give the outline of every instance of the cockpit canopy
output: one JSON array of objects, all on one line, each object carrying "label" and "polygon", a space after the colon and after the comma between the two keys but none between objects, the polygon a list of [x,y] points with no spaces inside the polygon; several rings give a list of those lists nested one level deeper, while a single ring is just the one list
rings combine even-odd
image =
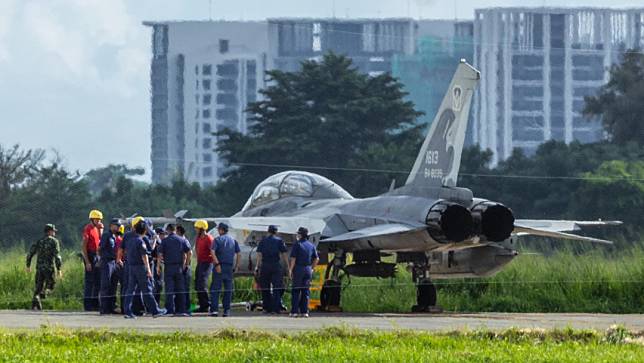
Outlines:
[{"label": "cockpit canopy", "polygon": [[276,200],[288,197],[306,197],[316,199],[354,199],[349,193],[339,186],[328,179],[319,175],[307,172],[299,171],[285,171],[269,177],[257,185],[253,193],[242,209],[242,212]]}]

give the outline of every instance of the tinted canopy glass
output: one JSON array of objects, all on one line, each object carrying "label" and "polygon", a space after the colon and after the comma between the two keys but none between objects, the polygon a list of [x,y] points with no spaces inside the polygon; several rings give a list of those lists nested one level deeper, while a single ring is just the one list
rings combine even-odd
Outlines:
[{"label": "tinted canopy glass", "polygon": [[317,199],[354,199],[349,193],[339,186],[328,179],[319,175],[311,173],[298,171],[287,171],[269,177],[258,185],[242,210],[242,211],[260,206],[267,203],[283,198],[290,197],[305,197]]}]

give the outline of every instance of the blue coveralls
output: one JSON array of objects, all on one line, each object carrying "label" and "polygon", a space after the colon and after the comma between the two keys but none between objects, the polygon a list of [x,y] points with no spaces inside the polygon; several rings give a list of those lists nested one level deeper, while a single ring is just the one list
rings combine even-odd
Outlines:
[{"label": "blue coveralls", "polygon": [[259,282],[262,293],[262,304],[265,312],[272,313],[279,313],[281,309],[281,298],[284,290],[283,281],[283,273],[280,261],[280,254],[288,252],[286,246],[282,239],[273,235],[269,235],[262,240],[258,245],[257,252],[262,254],[262,261],[259,278]]},{"label": "blue coveralls", "polygon": [[234,287],[233,278],[233,266],[235,262],[236,253],[240,253],[240,248],[236,240],[226,234],[220,236],[215,239],[212,245],[213,250],[221,267],[221,273],[218,273],[214,267],[213,272],[213,279],[211,285],[211,312],[217,312],[219,307],[219,296],[223,285],[224,291],[223,298],[223,302],[224,315],[229,315]]},{"label": "blue coveralls", "polygon": [[312,277],[312,264],[315,259],[319,258],[315,246],[307,240],[301,240],[294,244],[290,254],[290,258],[295,258],[295,265],[293,270],[292,289],[292,303],[291,314],[303,314],[308,313],[308,309],[310,293],[310,285]]},{"label": "blue coveralls", "polygon": [[122,246],[127,254],[127,287],[124,302],[124,309],[125,315],[132,315],[132,303],[135,292],[137,288],[141,290],[146,307],[148,312],[154,315],[159,314],[159,308],[153,295],[153,286],[152,279],[148,278],[147,273],[147,268],[144,264],[142,257],[147,254],[148,250],[144,241],[141,237],[136,235],[123,241]]},{"label": "blue coveralls", "polygon": [[129,266],[127,262],[128,257],[125,252],[125,248],[126,242],[130,239],[139,237],[134,231],[127,231],[123,236],[121,243],[120,248],[123,252],[122,260],[123,264],[121,271],[120,270],[121,276],[121,305],[122,313],[125,314],[125,298],[127,291],[127,287],[129,276]]},{"label": "blue coveralls", "polygon": [[[157,260],[158,252],[160,241],[157,240],[155,245],[153,248],[150,246],[149,252],[151,268],[153,275],[153,294],[158,305],[160,303],[161,293],[164,287],[164,280],[163,275],[157,273]],[[152,237],[150,243],[151,245],[156,237]]]},{"label": "blue coveralls", "polygon": [[[163,256],[164,270],[164,274],[163,278],[165,282],[165,306],[169,314],[181,314],[186,313],[185,297],[183,295],[186,289],[184,274],[184,255],[190,251],[190,247],[186,239],[172,233],[161,241],[157,252]],[[175,308],[175,296],[176,298],[176,311]]]},{"label": "blue coveralls", "polygon": [[118,277],[116,273],[116,266],[114,249],[116,241],[116,235],[108,230],[102,234],[99,245],[100,260],[102,265],[100,271],[101,276],[100,283],[100,290],[99,294],[100,302],[100,312],[103,314],[110,314],[115,310],[116,294],[116,290],[118,282]]},{"label": "blue coveralls", "polygon": [[[180,292],[175,299],[175,301],[183,298],[185,309],[187,313],[190,313],[191,300],[190,289],[190,285],[192,277],[192,271],[190,267],[190,260],[187,265],[183,270],[184,287],[184,291]],[[184,239],[189,249],[191,249],[191,245],[189,241],[185,237],[179,236],[180,238]]]},{"label": "blue coveralls", "polygon": [[[153,276],[152,282],[153,284],[153,295],[158,306],[160,300],[160,296],[161,295],[157,296],[157,282],[162,279],[156,272],[156,267],[154,263],[153,252],[152,240],[153,236],[152,232],[148,228],[148,233],[142,236],[146,249],[146,254],[148,255],[148,259]],[[141,288],[139,285],[135,291],[133,298],[132,310],[135,315],[143,315],[144,305]],[[134,237],[139,237],[136,233],[132,232]],[[148,313],[152,313],[149,310]]]}]

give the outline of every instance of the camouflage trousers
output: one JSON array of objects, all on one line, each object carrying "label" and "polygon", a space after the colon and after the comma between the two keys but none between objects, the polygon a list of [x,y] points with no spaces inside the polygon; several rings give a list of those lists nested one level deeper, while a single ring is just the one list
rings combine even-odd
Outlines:
[{"label": "camouflage trousers", "polygon": [[45,299],[47,290],[53,290],[55,283],[55,273],[53,270],[43,269],[39,269],[36,271],[35,282],[35,286],[34,293],[32,301],[32,309],[42,310],[41,299]]}]

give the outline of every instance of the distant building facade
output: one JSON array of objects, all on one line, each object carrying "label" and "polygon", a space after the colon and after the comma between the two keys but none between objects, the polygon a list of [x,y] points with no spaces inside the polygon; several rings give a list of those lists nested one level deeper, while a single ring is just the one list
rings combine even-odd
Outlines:
[{"label": "distant building facade", "polygon": [[152,182],[166,184],[180,175],[187,179],[205,185],[215,182],[224,170],[223,163],[214,151],[217,142],[212,133],[223,128],[229,128],[245,132],[247,128],[247,115],[243,112],[247,103],[256,100],[258,91],[263,85],[263,73],[268,67],[268,24],[261,22],[145,22],[152,30],[151,93],[152,147]]},{"label": "distant building facade", "polygon": [[[248,102],[259,100],[259,90],[265,86],[264,72],[271,69],[298,71],[303,60],[319,59],[329,51],[349,56],[360,71],[374,76],[388,71],[401,78],[408,87],[409,98],[428,114],[420,122],[432,119],[459,58],[464,56],[463,47],[454,47],[449,38],[462,31],[471,41],[472,23],[460,23],[456,26],[452,21],[419,21],[403,18],[399,19],[272,19],[260,22],[210,21],[144,22],[152,31],[151,90],[152,146],[152,182],[166,184],[179,176],[202,185],[214,184],[227,169],[215,151],[217,140],[211,133],[228,127],[245,133],[248,127],[248,116],[244,111]],[[423,71],[424,77],[418,80],[417,71]]]},{"label": "distant building facade", "polygon": [[456,22],[447,20],[421,20],[417,22],[416,48],[414,54],[394,54],[391,73],[403,83],[405,91],[409,93],[408,97],[415,105],[416,109],[425,113],[418,121],[423,124],[429,125],[433,120],[461,58],[473,63],[473,23],[469,21]]},{"label": "distant building facade", "polygon": [[641,48],[644,44],[644,9],[630,9],[624,10],[589,8],[490,8],[476,10],[474,22],[474,63],[482,73],[482,80],[474,101],[473,120],[469,140],[493,151],[493,165],[510,156],[514,148],[520,148],[530,155],[544,141],[551,140],[591,142],[600,140],[604,136],[599,119],[589,121],[582,116],[584,96],[593,95],[608,79],[610,66],[619,60],[622,53],[628,49]]}]

